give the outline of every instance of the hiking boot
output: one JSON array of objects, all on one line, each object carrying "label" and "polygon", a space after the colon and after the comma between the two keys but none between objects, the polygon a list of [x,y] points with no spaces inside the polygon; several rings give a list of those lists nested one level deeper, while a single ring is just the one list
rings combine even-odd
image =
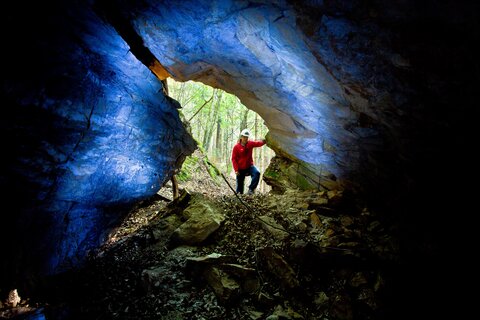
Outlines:
[{"label": "hiking boot", "polygon": [[249,195],[253,195],[254,194],[254,190],[252,190],[248,189],[250,190],[246,193]]}]

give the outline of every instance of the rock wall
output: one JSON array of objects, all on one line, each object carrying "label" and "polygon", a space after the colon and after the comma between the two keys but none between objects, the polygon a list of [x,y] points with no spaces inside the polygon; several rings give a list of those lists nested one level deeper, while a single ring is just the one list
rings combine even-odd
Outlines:
[{"label": "rock wall", "polygon": [[[2,274],[9,274],[21,264],[52,273],[80,262],[88,251],[100,243],[108,228],[123,216],[118,206],[129,204],[155,193],[186,155],[193,151],[194,142],[185,131],[172,101],[165,98],[160,82],[154,75],[170,75],[177,80],[197,80],[237,95],[244,104],[262,116],[269,129],[268,141],[278,155],[284,158],[293,176],[298,173],[312,180],[301,183],[328,189],[352,187],[374,200],[380,200],[413,217],[431,217],[433,198],[423,199],[422,190],[432,188],[433,194],[438,194],[444,181],[442,169],[465,167],[457,155],[444,149],[468,150],[475,91],[479,73],[472,39],[478,38],[478,4],[453,1],[405,1],[390,3],[377,1],[211,1],[100,0],[96,1],[53,1],[47,4],[13,4],[12,9],[2,13],[2,37],[7,45],[6,56],[3,60],[1,100],[4,106],[1,134],[8,151],[2,162],[1,186],[3,202],[14,208],[2,214],[2,242],[13,243],[6,256],[13,257],[2,263]],[[411,211],[404,201],[421,200],[420,210]],[[14,27],[20,22],[24,24],[22,30]],[[438,204],[435,209],[453,207]]]},{"label": "rock wall", "polygon": [[435,1],[403,1],[399,3],[344,1],[144,1],[141,6],[135,1],[111,1],[103,1],[129,23],[154,55],[175,79],[199,81],[237,95],[245,105],[258,113],[269,127],[269,144],[277,154],[310,169],[301,175],[315,177],[309,184],[318,185],[317,181],[326,180],[329,188],[353,188],[381,192],[383,196],[397,193],[419,178],[417,172],[430,168],[429,163],[442,153],[442,146],[436,139],[437,135],[449,143],[456,143],[462,127],[460,119],[467,115],[473,101],[472,79],[467,70],[469,65],[475,65],[468,39],[478,33],[477,23],[472,13],[477,5],[448,1],[439,6]]},{"label": "rock wall", "polygon": [[[1,243],[9,244],[1,264],[2,278],[10,279],[36,273],[54,273],[76,266],[84,260],[85,255],[102,243],[111,228],[121,221],[131,204],[155,194],[188,154],[194,151],[195,143],[185,130],[174,105],[164,96],[161,82],[130,52],[130,48],[114,29],[99,18],[90,6],[59,2],[54,9],[40,4],[25,11],[15,5],[2,22],[2,35],[9,47],[4,63],[1,97],[4,112],[1,121],[1,137],[5,147],[2,159],[1,191],[2,205],[10,210],[2,210]],[[25,31],[7,32],[12,25],[20,21],[26,24]]]}]

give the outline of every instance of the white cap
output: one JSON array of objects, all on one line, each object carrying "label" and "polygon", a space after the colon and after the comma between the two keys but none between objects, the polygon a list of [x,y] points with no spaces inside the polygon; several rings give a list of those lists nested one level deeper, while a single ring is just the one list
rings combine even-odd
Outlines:
[{"label": "white cap", "polygon": [[247,129],[245,129],[241,131],[241,136],[249,137],[250,135],[250,131]]}]

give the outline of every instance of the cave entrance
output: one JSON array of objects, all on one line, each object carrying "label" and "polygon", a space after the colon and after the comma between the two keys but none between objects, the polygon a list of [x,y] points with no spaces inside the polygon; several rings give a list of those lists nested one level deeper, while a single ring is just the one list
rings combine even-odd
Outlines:
[{"label": "cave entrance", "polygon": [[[249,129],[252,135],[251,140],[263,139],[267,133],[268,129],[259,115],[242,104],[239,98],[220,89],[214,88],[199,82],[192,81],[180,82],[167,78],[169,96],[178,101],[181,105],[180,114],[189,126],[189,130],[201,149],[211,162],[223,173],[232,180],[235,181],[235,173],[232,166],[231,155],[233,147],[238,141],[240,132],[245,128]],[[260,182],[257,188],[257,192],[267,193],[271,188],[263,180],[263,174],[275,153],[267,145],[253,150],[253,157],[254,163],[261,173]],[[244,185],[248,186],[251,177],[247,177]],[[235,183],[231,186],[235,189]]]}]

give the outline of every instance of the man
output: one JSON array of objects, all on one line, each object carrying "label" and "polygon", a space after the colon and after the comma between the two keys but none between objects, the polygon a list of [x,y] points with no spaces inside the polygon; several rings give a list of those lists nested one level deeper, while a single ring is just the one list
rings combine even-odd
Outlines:
[{"label": "man", "polygon": [[240,138],[238,142],[234,147],[232,153],[232,162],[234,170],[236,174],[236,192],[243,195],[244,189],[244,181],[246,176],[251,175],[251,182],[249,187],[248,194],[253,194],[259,182],[260,176],[259,170],[254,166],[252,154],[253,148],[265,145],[265,140],[253,141],[249,141],[250,131],[247,129],[242,130]]}]

